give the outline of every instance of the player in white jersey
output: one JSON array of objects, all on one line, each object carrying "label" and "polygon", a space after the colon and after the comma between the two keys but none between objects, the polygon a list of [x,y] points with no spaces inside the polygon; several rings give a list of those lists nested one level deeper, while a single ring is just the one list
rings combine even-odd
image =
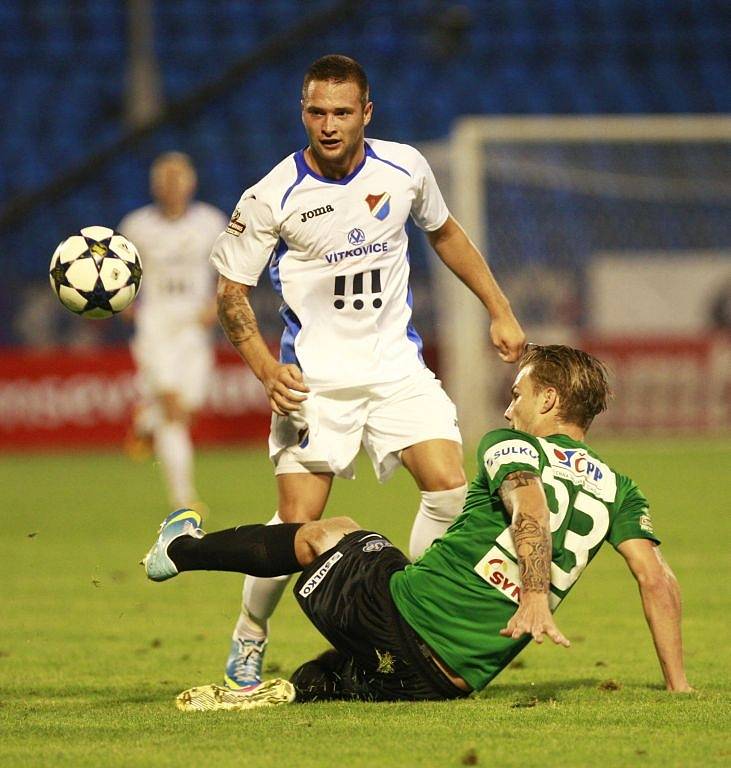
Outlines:
[{"label": "player in white jersey", "polygon": [[[410,553],[415,557],[444,532],[461,509],[467,488],[455,408],[421,357],[421,339],[412,325],[407,236],[404,228],[409,216],[424,230],[441,260],[480,298],[491,318],[491,338],[503,360],[513,363],[524,347],[524,335],[506,299],[478,251],[450,215],[426,160],[414,147],[363,137],[372,113],[366,76],[358,63],[344,56],[326,56],[314,63],[305,76],[302,94],[302,118],[309,140],[307,148],[286,158],[241,197],[227,229],[215,243],[211,258],[219,272],[218,313],[227,336],[265,387],[274,414],[269,447],[278,483],[279,506],[271,523],[313,521],[322,515],[334,476],[353,477],[353,464],[362,442],[383,482],[400,463],[412,474],[422,494],[411,536]],[[245,584],[243,610],[235,629],[225,679],[231,687],[251,687],[259,683],[268,620],[287,582],[248,578]],[[267,264],[274,287],[282,296],[281,314],[285,325],[279,362],[273,358],[260,334],[247,296]]]},{"label": "player in white jersey", "polygon": [[193,448],[189,426],[191,417],[203,404],[213,363],[211,327],[215,320],[214,273],[208,261],[211,245],[226,225],[225,215],[213,206],[192,200],[197,181],[195,169],[189,157],[179,152],[169,152],[158,157],[151,167],[150,182],[154,203],[129,213],[119,225],[119,230],[137,246],[145,266],[145,285],[135,306],[135,331],[131,347],[138,369],[143,401],[135,415],[133,433],[137,443],[150,439],[163,469],[170,502],[177,506],[193,504],[198,500],[193,477]]}]

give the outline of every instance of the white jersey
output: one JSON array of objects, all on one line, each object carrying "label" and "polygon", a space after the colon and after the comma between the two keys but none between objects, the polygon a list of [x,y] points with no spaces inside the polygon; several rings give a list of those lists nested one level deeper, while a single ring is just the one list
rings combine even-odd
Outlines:
[{"label": "white jersey", "polygon": [[219,209],[202,202],[192,202],[183,216],[175,220],[165,217],[157,205],[149,205],[131,212],[119,224],[118,230],[135,244],[140,254],[143,267],[142,289],[136,303],[137,334],[155,336],[162,335],[170,329],[178,329],[197,324],[201,313],[213,299],[215,271],[211,270],[208,258],[212,244],[225,227],[227,219]]},{"label": "white jersey", "polygon": [[368,138],[363,163],[344,179],[334,180],[318,176],[305,162],[303,150],[289,156],[254,186],[244,192],[225,232],[217,240],[210,258],[220,273],[230,279],[253,287],[268,261],[271,281],[284,300],[280,312],[285,324],[281,347],[281,361],[298,363],[309,383],[322,389],[399,380],[423,368],[421,339],[411,323],[412,299],[409,283],[408,239],[404,228],[410,214],[418,226],[427,231],[438,229],[446,220],[449,213],[427,161],[413,146]]}]

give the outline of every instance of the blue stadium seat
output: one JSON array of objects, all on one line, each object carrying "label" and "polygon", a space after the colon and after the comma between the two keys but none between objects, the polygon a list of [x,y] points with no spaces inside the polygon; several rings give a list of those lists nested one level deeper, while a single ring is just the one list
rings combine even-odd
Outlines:
[{"label": "blue stadium seat", "polygon": [[[52,222],[87,222],[91,216],[110,220],[147,199],[147,163],[157,152],[178,147],[190,150],[199,162],[201,179],[220,206],[229,209],[242,190],[287,153],[305,144],[298,116],[298,91],[304,67],[326,51],[349,52],[362,60],[372,79],[376,110],[371,135],[411,142],[444,137],[458,114],[626,113],[731,112],[729,49],[721,2],[689,3],[685,0],[617,0],[487,3],[482,0],[459,0],[469,14],[468,27],[454,53],[437,56],[434,34],[440,22],[438,10],[453,4],[428,0],[371,0],[342,22],[301,43],[277,64],[268,64],[197,117],[163,128],[133,153],[110,164],[109,172],[44,212]],[[0,68],[11,75],[0,83],[4,128],[0,136],[0,203],[13,194],[35,188],[122,134],[127,24],[125,6],[116,0],[0,2]],[[156,41],[166,99],[177,99],[214,78],[268,37],[299,23],[304,5],[299,0],[270,0],[265,2],[179,0],[152,3]],[[569,199],[553,233],[534,231],[528,226],[515,233],[519,251],[532,260],[561,242],[560,227],[571,227],[571,213],[581,214],[577,201]],[[44,271],[47,245],[40,229],[18,225],[27,241],[26,259],[39,259],[28,273]],[[531,200],[522,192],[509,199],[513,217]],[[330,0],[307,2],[308,14],[330,5]]]}]

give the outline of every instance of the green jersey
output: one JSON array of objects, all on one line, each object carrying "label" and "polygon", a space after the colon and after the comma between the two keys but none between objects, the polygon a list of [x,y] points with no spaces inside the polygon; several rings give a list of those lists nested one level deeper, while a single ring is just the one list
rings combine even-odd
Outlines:
[{"label": "green jersey", "polygon": [[468,493],[463,511],[443,537],[434,542],[419,559],[391,577],[390,590],[399,612],[432,649],[476,690],[483,688],[530,640],[529,636],[516,640],[498,635],[515,611],[520,599],[520,581],[517,557],[509,527],[510,519],[497,491],[507,474],[524,469],[536,473],[542,480],[549,507],[552,548],[550,607],[554,611],[606,539],[615,547],[627,539],[646,538],[656,542],[646,500],[633,480],[610,469],[589,447],[562,434],[541,438],[511,429],[500,429],[485,434],[478,449],[478,471]]}]

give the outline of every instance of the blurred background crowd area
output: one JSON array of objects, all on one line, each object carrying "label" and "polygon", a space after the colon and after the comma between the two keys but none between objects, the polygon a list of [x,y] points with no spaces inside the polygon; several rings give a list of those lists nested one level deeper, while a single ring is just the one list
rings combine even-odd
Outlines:
[{"label": "blurred background crowd area", "polygon": [[[298,111],[302,74],[311,61],[326,53],[344,53],[361,61],[370,77],[375,112],[367,135],[419,145],[431,161],[451,205],[456,191],[454,127],[460,116],[694,116],[718,117],[706,140],[697,130],[692,141],[563,142],[560,138],[485,146],[482,210],[467,222],[511,298],[518,316],[541,341],[575,339],[577,333],[603,339],[658,338],[666,370],[678,370],[676,354],[706,361],[692,374],[699,383],[729,358],[709,358],[708,339],[726,335],[731,322],[731,162],[727,116],[731,111],[731,20],[723,0],[372,0],[368,3],[327,0],[125,0],[0,0],[0,92],[4,110],[0,139],[0,345],[6,348],[88,348],[125,343],[130,327],[119,318],[101,322],[82,321],[61,309],[47,285],[48,261],[58,241],[90,223],[115,226],[126,212],[149,202],[148,171],[151,160],[163,150],[179,149],[191,154],[199,169],[199,198],[230,212],[242,191],[305,141]],[[414,232],[412,259],[416,327],[437,346],[442,345],[439,286],[423,238]],[[264,333],[274,341],[280,330],[275,296],[263,289],[255,300]],[[729,427],[728,382],[722,381],[715,418]]]}]

